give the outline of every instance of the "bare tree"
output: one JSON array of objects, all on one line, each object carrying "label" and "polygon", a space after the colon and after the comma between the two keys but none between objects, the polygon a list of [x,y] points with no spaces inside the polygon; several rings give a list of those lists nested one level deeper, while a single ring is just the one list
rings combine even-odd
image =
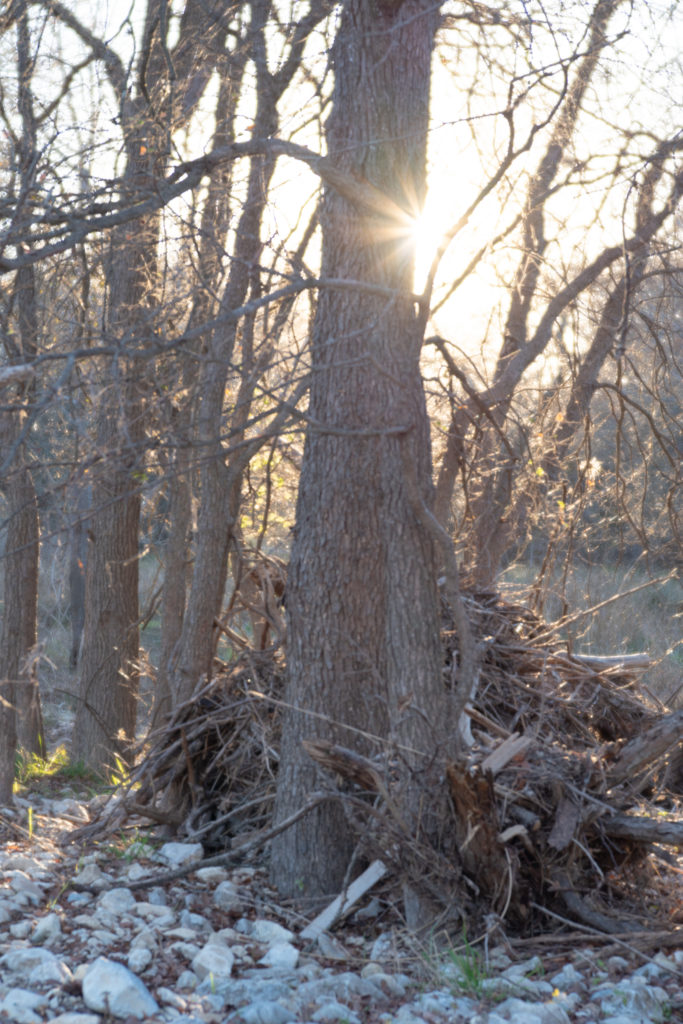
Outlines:
[{"label": "bare tree", "polygon": [[[324,288],[319,298],[312,338],[311,397],[287,593],[288,681],[276,813],[280,821],[301,805],[315,784],[315,769],[300,746],[303,738],[320,736],[367,749],[370,735],[397,744],[406,769],[400,793],[405,821],[417,828],[416,786],[410,772],[426,771],[429,755],[447,735],[441,686],[435,555],[431,538],[416,515],[400,449],[405,445],[419,500],[431,501],[431,466],[429,429],[420,374],[421,324],[412,292],[413,252],[410,225],[424,197],[431,58],[441,5],[425,0],[381,4],[352,0],[344,4],[332,52],[335,81],[327,133],[328,154],[336,169],[373,190],[378,204],[369,208],[357,197],[327,188],[321,218],[323,237],[322,275],[327,278],[365,282],[378,288],[355,293]],[[346,873],[354,840],[338,806],[325,803],[274,840],[271,873],[281,891],[315,896],[337,889]]]},{"label": "bare tree", "polygon": [[[19,384],[14,406],[2,411],[3,462],[10,465],[1,485],[6,494],[8,518],[5,544],[4,609],[0,647],[0,678],[3,690],[4,763],[0,772],[0,788],[4,801],[11,797],[15,743],[30,753],[45,754],[42,719],[35,663],[36,654],[39,541],[38,512],[36,494],[22,433],[23,422],[34,398],[34,374],[27,374]],[[18,171],[16,180],[19,197],[14,216],[19,225],[24,219],[38,174],[37,121],[34,111],[32,91],[34,57],[32,53],[26,5],[22,1],[16,10],[17,95],[20,133],[12,138]],[[38,321],[35,267],[23,267],[16,272],[9,308],[5,312],[4,346],[10,363],[25,365],[35,358],[38,346]],[[16,330],[10,333],[10,320],[15,320]]]},{"label": "bare tree", "polygon": [[[93,475],[93,509],[88,526],[89,545],[86,586],[86,612],[80,668],[80,698],[73,743],[73,756],[102,771],[118,757],[127,760],[135,733],[137,707],[139,638],[138,582],[140,479],[144,472],[146,365],[133,351],[144,352],[145,339],[153,338],[159,328],[158,211],[137,220],[135,232],[121,224],[113,230],[110,242],[106,336],[115,354],[109,365],[110,375],[101,395],[96,444],[101,462]],[[227,28],[225,16],[230,4],[205,5],[188,1],[179,20],[178,42],[169,50],[170,21],[155,2],[148,5],[136,80],[130,89],[123,62],[58,4],[52,9],[104,63],[119,106],[126,165],[119,184],[120,203],[131,207],[153,192],[169,161],[173,132],[186,123],[208,81]]]}]

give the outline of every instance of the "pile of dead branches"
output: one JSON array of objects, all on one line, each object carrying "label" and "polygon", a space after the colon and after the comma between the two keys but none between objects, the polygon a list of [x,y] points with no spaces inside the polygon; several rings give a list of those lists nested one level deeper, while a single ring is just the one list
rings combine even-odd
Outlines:
[{"label": "pile of dead branches", "polygon": [[[439,824],[440,841],[407,832],[397,809],[401,795],[393,792],[391,752],[372,760],[322,739],[305,745],[342,801],[362,840],[362,852],[367,859],[380,858],[393,878],[418,890],[434,904],[457,909],[462,916],[493,914],[514,928],[533,932],[541,912],[578,921],[605,933],[642,928],[637,909],[616,900],[613,879],[619,872],[644,860],[643,853],[683,844],[683,825],[675,814],[677,795],[670,795],[669,813],[649,802],[654,793],[661,796],[667,761],[681,744],[683,711],[670,713],[638,685],[638,671],[647,665],[646,658],[592,658],[569,655],[558,635],[524,607],[507,603],[495,594],[468,591],[463,596],[478,650],[478,689],[466,712],[470,721],[470,744],[443,767],[449,815]],[[198,696],[175,711],[165,727],[153,737],[124,794],[96,827],[118,827],[142,817],[171,826],[175,833],[215,850],[235,849],[261,830],[267,839],[277,772],[283,680],[283,655],[277,648],[261,652],[246,650]],[[446,691],[457,680],[459,651],[456,633],[444,610],[444,682]]]},{"label": "pile of dead branches", "polygon": [[235,835],[245,835],[270,821],[279,754],[280,719],[278,705],[283,686],[283,659],[277,648],[266,651],[245,650],[230,666],[221,665],[218,675],[193,698],[178,707],[165,724],[146,739],[136,768],[93,823],[78,832],[79,840],[139,824],[140,817],[166,827],[166,831],[190,841],[201,841],[207,849],[223,849]]},{"label": "pile of dead branches", "polygon": [[[468,592],[463,595],[479,652],[479,684],[474,701],[467,708],[470,741],[462,754],[446,763],[445,782],[450,800],[436,843],[427,835],[406,835],[399,813],[400,795],[392,790],[392,768],[324,740],[305,743],[307,751],[323,768],[380,797],[382,815],[375,806],[362,831],[362,802],[357,798],[350,809],[370,858],[380,858],[394,878],[400,878],[427,899],[466,920],[497,918],[519,932],[539,928],[539,916],[581,923],[602,933],[638,932],[644,928],[645,901],[633,899],[638,888],[652,900],[652,873],[644,872],[637,887],[615,885],[615,878],[630,877],[645,864],[645,854],[654,851],[666,862],[665,848],[683,846],[683,827],[676,793],[665,793],[667,764],[681,747],[683,711],[670,713],[638,682],[638,672],[649,664],[645,655],[595,658],[570,655],[556,634],[523,607],[503,602],[498,595]],[[458,638],[446,615],[443,632],[446,686],[458,679]],[[655,901],[664,918],[674,919],[680,908],[672,891],[664,901],[659,891]],[[435,794],[424,790],[425,806],[435,802]]]}]

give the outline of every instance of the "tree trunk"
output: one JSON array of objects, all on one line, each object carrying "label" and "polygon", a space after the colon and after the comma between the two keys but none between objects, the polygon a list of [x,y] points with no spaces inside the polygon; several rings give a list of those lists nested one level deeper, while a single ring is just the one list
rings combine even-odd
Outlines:
[{"label": "tree trunk", "polygon": [[161,642],[152,716],[152,728],[159,728],[174,706],[170,681],[173,660],[184,621],[189,570],[189,539],[192,521],[192,498],[190,472],[190,451],[187,444],[178,448],[172,468],[170,491],[170,531],[164,554],[164,575],[161,610]]},{"label": "tree trunk", "polygon": [[104,396],[98,431],[98,449],[107,453],[106,471],[102,471],[93,485],[93,500],[96,506],[88,523],[88,548],[86,578],[86,608],[80,666],[80,698],[74,726],[72,750],[73,758],[105,774],[118,767],[117,760],[128,763],[135,735],[139,675],[137,666],[139,650],[138,595],[138,541],[140,498],[134,475],[143,460],[139,436],[124,447],[118,430],[120,422],[140,425],[140,415],[131,414],[136,384],[130,370],[118,393],[125,409],[118,415],[113,395]]},{"label": "tree trunk", "polygon": [[72,640],[69,660],[70,668],[77,669],[85,620],[87,541],[86,514],[91,502],[90,487],[80,486],[69,490],[69,497],[74,501],[76,512],[72,520],[69,536],[69,608]]},{"label": "tree trunk", "polygon": [[[72,749],[73,758],[106,775],[119,761],[128,762],[135,737],[139,676],[138,557],[139,553],[140,481],[144,479],[145,461],[144,395],[146,364],[130,355],[127,348],[143,337],[153,335],[157,273],[158,216],[139,221],[134,235],[125,228],[113,232],[108,280],[109,310],[107,329],[112,343],[118,346],[121,353],[109,363],[108,383],[100,397],[97,419],[97,451],[101,460],[92,473],[92,511],[87,523],[88,551],[86,562],[86,610],[81,653],[79,695]],[[146,148],[137,138],[129,141],[130,154],[122,191],[134,195],[142,176],[152,176],[145,160]],[[137,131],[145,137],[145,122],[141,118]]]},{"label": "tree trunk", "polygon": [[[120,759],[129,761],[135,730],[139,677],[138,550],[140,486],[145,474],[145,392],[149,365],[132,351],[155,336],[160,316],[158,255],[160,214],[142,217],[133,228],[125,225],[113,230],[108,278],[108,341],[119,349],[111,364],[110,386],[103,395],[98,421],[98,451],[102,462],[93,482],[93,513],[89,523],[89,547],[86,578],[86,615],[81,659],[80,700],[75,723],[74,757],[105,773]],[[187,124],[204,91],[229,22],[199,0],[186,0],[179,23],[177,42],[170,52],[166,35],[169,20],[160,18],[155,0],[148,0],[136,86],[119,94],[127,160],[120,190],[122,204],[134,203],[154,192],[168,164],[173,131]]]},{"label": "tree trunk", "polygon": [[[369,0],[346,0],[333,50],[335,89],[326,133],[330,157],[342,171],[371,183],[387,197],[380,210],[361,210],[330,189],[323,204],[323,278],[349,279],[387,287],[387,295],[322,289],[313,330],[310,408],[287,590],[288,679],[275,819],[280,822],[304,803],[316,780],[316,767],[303,751],[302,740],[324,738],[372,755],[389,743],[402,745],[401,813],[411,828],[416,822],[416,777],[441,744],[446,729],[441,678],[435,555],[431,541],[414,514],[403,478],[401,443],[408,444],[422,497],[429,503],[432,491],[429,429],[419,364],[421,341],[412,291],[413,253],[409,213],[417,214],[425,193],[425,144],[428,121],[431,56],[440,8],[431,0],[380,3]],[[283,894],[316,896],[336,891],[342,883],[355,842],[337,803],[325,803],[278,837],[272,845],[272,878]]]},{"label": "tree trunk", "polygon": [[[35,490],[29,469],[23,463],[23,452],[21,448],[17,454],[17,464],[3,483],[7,505],[2,631],[0,642],[0,805],[11,802],[14,776],[14,760],[17,747],[45,756],[42,718],[37,679],[31,659],[37,640],[38,538],[38,516]],[[5,412],[0,433],[3,448],[6,452],[16,440],[20,428],[19,413]]]}]

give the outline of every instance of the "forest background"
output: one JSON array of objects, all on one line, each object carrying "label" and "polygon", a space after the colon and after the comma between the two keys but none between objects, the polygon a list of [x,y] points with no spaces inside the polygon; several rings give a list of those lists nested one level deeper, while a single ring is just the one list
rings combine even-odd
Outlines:
[{"label": "forest background", "polygon": [[[393,709],[415,694],[434,710],[440,698],[436,581],[445,579],[461,639],[460,690],[476,685],[459,594],[503,589],[557,623],[571,650],[605,654],[647,650],[654,662],[647,685],[675,707],[680,686],[683,269],[680,244],[683,134],[680,117],[682,20],[678,3],[370,0],[132,2],[129,6],[15,0],[0,15],[0,289],[0,437],[2,632],[0,647],[0,799],[11,801],[16,751],[45,756],[47,731],[68,744],[72,760],[105,775],[131,760],[135,739],[185,701],[246,643],[265,648],[287,629],[289,718],[283,741],[279,818],[294,811],[311,785],[299,751],[307,710],[325,712],[337,723],[386,735],[396,728]],[[278,882],[291,891],[310,840],[303,831],[274,851]],[[331,888],[348,860],[335,822],[318,889]],[[417,750],[427,740],[413,724],[406,734]],[[285,611],[279,603],[291,555]]]}]

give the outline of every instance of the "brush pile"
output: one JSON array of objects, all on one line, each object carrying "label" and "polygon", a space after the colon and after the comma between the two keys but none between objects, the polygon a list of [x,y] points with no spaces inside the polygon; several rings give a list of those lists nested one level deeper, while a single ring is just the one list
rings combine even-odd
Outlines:
[{"label": "brush pile", "polygon": [[[671,850],[683,845],[683,828],[673,767],[681,747],[683,711],[669,712],[638,685],[637,675],[648,663],[643,656],[600,659],[568,655],[557,635],[524,607],[504,602],[497,594],[466,591],[463,596],[479,651],[478,690],[468,712],[471,744],[444,767],[447,818],[439,823],[440,842],[407,832],[398,812],[390,756],[371,759],[323,740],[306,743],[307,751],[344,804],[367,860],[379,857],[388,868],[387,882],[412,887],[433,903],[461,917],[505,921],[505,928],[528,934],[547,929],[552,921],[577,922],[600,933],[638,933],[652,920],[652,902],[657,902],[658,926],[670,927],[680,909],[669,884],[657,884],[655,863],[675,863]],[[116,828],[145,819],[169,825],[176,834],[214,850],[237,849],[252,837],[268,836],[277,774],[284,659],[278,646],[266,651],[244,650],[200,695],[176,710],[166,726],[148,741],[145,755],[125,792],[90,829]],[[444,611],[444,681],[447,690],[457,672],[458,638]]]}]

